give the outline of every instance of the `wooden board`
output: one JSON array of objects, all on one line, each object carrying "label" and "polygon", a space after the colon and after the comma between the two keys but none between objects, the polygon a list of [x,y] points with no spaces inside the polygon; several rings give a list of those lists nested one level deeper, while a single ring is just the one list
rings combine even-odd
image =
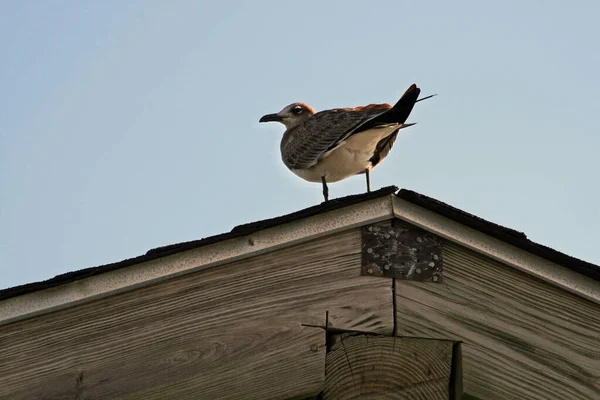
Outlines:
[{"label": "wooden board", "polygon": [[335,341],[327,355],[325,388],[323,392],[323,400],[351,399],[408,399],[439,400],[448,399],[453,345],[451,341],[391,337],[360,334],[334,335]]},{"label": "wooden board", "polygon": [[314,396],[323,389],[325,362],[325,329],[303,326],[307,324],[324,326],[327,310],[331,327],[391,333],[393,326],[392,281],[360,276],[361,258],[361,234],[359,228],[249,259],[194,273],[147,287],[0,327],[0,399],[190,399],[281,398]]},{"label": "wooden board", "polygon": [[596,304],[543,282],[512,268],[446,241],[444,245],[445,278],[442,286],[396,280],[397,331],[399,335],[411,335],[424,337],[462,339],[464,392],[483,399],[600,399],[600,307]]}]

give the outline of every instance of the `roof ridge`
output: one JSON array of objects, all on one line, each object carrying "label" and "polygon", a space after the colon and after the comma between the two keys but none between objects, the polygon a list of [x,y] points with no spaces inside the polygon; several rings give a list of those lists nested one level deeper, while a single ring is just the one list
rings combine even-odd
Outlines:
[{"label": "roof ridge", "polygon": [[399,198],[502,241],[515,246],[540,257],[577,272],[594,280],[600,281],[600,266],[587,262],[534,242],[528,239],[524,233],[486,220],[430,197],[407,189],[398,190],[397,186],[388,186],[372,192],[352,195],[335,199],[285,215],[260,221],[235,226],[230,232],[219,234],[201,239],[154,248],[139,256],[108,264],[64,273],[43,281],[28,283],[10,288],[0,289],[0,301],[12,297],[48,288],[163,257],[188,250],[247,235],[293,221],[309,217],[366,201],[394,194]]}]

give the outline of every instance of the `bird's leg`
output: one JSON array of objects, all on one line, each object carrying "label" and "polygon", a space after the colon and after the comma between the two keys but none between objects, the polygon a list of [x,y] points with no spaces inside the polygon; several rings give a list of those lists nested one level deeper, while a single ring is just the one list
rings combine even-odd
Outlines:
[{"label": "bird's leg", "polygon": [[369,169],[365,169],[366,180],[367,188],[367,193],[369,193],[371,192],[370,183],[370,173]]},{"label": "bird's leg", "polygon": [[326,181],[325,176],[322,176],[321,181],[322,179],[323,193],[323,194],[325,202],[329,201],[328,200],[329,194],[328,187]]}]

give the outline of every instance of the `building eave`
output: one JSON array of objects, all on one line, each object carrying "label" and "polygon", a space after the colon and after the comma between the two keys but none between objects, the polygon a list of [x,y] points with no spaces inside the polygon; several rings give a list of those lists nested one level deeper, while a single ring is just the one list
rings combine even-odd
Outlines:
[{"label": "building eave", "polygon": [[528,240],[525,234],[489,222],[417,193],[403,190],[396,195],[397,187],[387,187],[375,192],[338,199],[283,216],[239,226],[227,233],[199,240],[152,249],[142,256],[120,262],[63,274],[47,281],[33,283],[0,291],[0,325],[46,313],[152,284],[179,276],[291,246],[345,230],[394,218],[402,220],[582,297],[600,304],[600,267],[561,253]]},{"label": "building eave", "polygon": [[261,230],[245,235],[239,235],[210,244],[174,252],[159,251],[156,258],[61,284],[41,290],[37,290],[0,300],[0,325],[50,312],[152,284],[179,276],[291,246],[348,229],[393,218],[392,196],[388,194],[381,197],[295,220],[269,228],[257,227]]},{"label": "building eave", "polygon": [[412,203],[393,195],[392,203],[395,217],[407,222],[474,251],[489,257],[556,286],[594,302],[600,304],[600,282],[514,246]]}]

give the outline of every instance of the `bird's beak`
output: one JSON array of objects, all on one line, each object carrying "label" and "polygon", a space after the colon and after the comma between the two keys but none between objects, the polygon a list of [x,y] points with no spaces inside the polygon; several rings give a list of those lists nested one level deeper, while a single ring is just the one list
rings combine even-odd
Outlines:
[{"label": "bird's beak", "polygon": [[280,122],[283,120],[282,117],[277,114],[267,114],[260,118],[259,123],[268,122]]}]

